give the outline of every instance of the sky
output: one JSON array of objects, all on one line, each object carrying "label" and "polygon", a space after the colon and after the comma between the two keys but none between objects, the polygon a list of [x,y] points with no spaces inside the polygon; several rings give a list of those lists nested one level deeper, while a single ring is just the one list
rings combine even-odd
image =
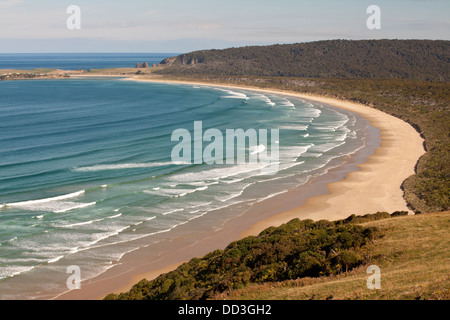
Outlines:
[{"label": "sky", "polygon": [[[104,52],[181,53],[204,49],[218,49],[242,46],[293,43],[337,39],[415,39],[450,40],[450,0],[234,0],[125,0],[0,0],[0,53],[91,52]],[[369,29],[366,23],[371,14],[366,11],[371,4],[380,7],[380,29]],[[67,20],[72,21],[72,12],[67,13],[67,9],[71,4],[80,8],[79,30],[67,27]]]}]

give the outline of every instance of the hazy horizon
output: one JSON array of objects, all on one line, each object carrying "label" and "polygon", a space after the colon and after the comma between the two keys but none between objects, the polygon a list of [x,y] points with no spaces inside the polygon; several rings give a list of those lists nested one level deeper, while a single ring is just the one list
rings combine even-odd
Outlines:
[{"label": "hazy horizon", "polygon": [[[153,52],[147,51],[125,52],[116,51],[104,52],[99,51],[97,52],[0,52],[0,55],[18,54],[19,55],[50,55],[54,54],[79,55],[84,55],[88,54],[93,55],[106,55],[110,54],[113,55],[117,55],[124,54],[122,55],[137,54],[158,54],[177,55],[191,52],[196,50],[191,51],[175,52]],[[326,40],[315,40],[311,41],[297,42],[298,43],[306,43],[322,41],[347,40],[352,41],[377,40],[418,40],[441,41],[448,41],[450,40],[436,39],[360,39],[356,40],[350,39],[330,39]],[[251,46],[266,46],[277,45],[281,43],[268,43],[270,44],[258,45],[248,45]],[[200,50],[205,50],[218,49],[216,48],[212,48],[208,49],[197,49]],[[232,48],[230,47],[225,47],[221,49]],[[282,43],[285,44],[295,44],[293,43]]]},{"label": "hazy horizon", "polygon": [[[38,2],[29,0],[0,0],[0,53],[146,53],[187,52],[205,49],[219,49],[242,46],[280,44],[340,39],[352,40],[373,39],[411,39],[450,40],[449,1],[437,0],[362,1],[348,0],[338,2],[329,0],[316,1],[306,0],[257,1],[253,0],[242,1],[232,0],[225,3],[202,0],[185,1],[171,0],[162,2],[133,0],[127,2],[99,0],[95,1],[79,0],[75,2],[43,0]],[[370,30],[365,24],[371,15],[366,8],[374,4],[380,7],[381,29]],[[72,14],[67,10],[71,4],[80,8],[80,29],[71,29],[66,25]]]}]

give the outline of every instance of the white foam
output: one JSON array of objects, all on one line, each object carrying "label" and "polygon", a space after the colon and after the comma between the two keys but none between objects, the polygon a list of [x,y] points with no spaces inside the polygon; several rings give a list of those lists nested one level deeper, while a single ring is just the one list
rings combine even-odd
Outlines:
[{"label": "white foam", "polygon": [[279,152],[280,159],[285,160],[296,161],[301,155],[305,153],[312,147],[314,147],[314,144],[310,144],[302,146],[297,146],[285,147],[281,148]]},{"label": "white foam", "polygon": [[136,169],[134,168],[147,168],[164,166],[175,165],[181,165],[187,163],[177,162],[152,162],[148,163],[136,163],[114,164],[106,164],[90,166],[74,168],[73,171],[78,172],[91,172],[111,170]]},{"label": "white foam", "polygon": [[246,189],[255,183],[248,183],[250,184],[246,184],[239,192],[229,195],[228,195],[225,197],[216,197],[216,199],[220,200],[222,202],[226,202],[233,199],[238,197],[242,195],[245,190]]},{"label": "white foam", "polygon": [[324,131],[335,131],[340,128],[344,126],[349,120],[350,119],[346,116],[343,117],[346,117],[340,120],[326,122],[322,122],[319,124],[314,124],[314,129]]},{"label": "white foam", "polygon": [[64,257],[65,256],[58,256],[58,257],[50,259],[48,261],[49,264],[54,263],[58,261]]},{"label": "white foam", "polygon": [[261,144],[262,145],[255,146],[250,148],[251,150],[251,154],[257,154],[262,152],[265,151],[266,147],[267,146],[265,146]]},{"label": "white foam", "polygon": [[204,190],[202,186],[201,188],[193,189],[167,189],[163,188],[158,190],[144,190],[143,192],[147,194],[153,195],[164,196],[179,197],[183,197],[187,195],[188,194],[193,193],[200,190]]},{"label": "white foam", "polygon": [[262,169],[270,165],[271,164],[251,163],[244,163],[246,164],[235,165],[231,165],[221,168],[215,168],[208,170],[204,170],[200,172],[192,172],[175,175],[168,178],[169,179],[181,183],[190,183],[208,180],[214,180],[216,181],[227,178],[237,176],[259,175]]},{"label": "white foam", "polygon": [[273,102],[272,102],[270,98],[266,96],[261,94],[262,95],[258,95],[258,97],[259,97],[270,106],[274,106],[277,104]]},{"label": "white foam", "polygon": [[285,98],[283,98],[283,102],[281,102],[281,105],[284,106],[295,107],[295,105],[289,100]]},{"label": "white foam", "polygon": [[101,241],[109,238],[113,236],[115,236],[119,234],[130,227],[131,226],[126,226],[119,229],[118,229],[106,234],[99,237],[95,240],[89,243],[84,249],[88,249],[93,248],[93,244],[94,245]]},{"label": "white foam", "polygon": [[312,106],[314,105],[308,104],[310,106],[314,108],[302,108],[300,112],[299,112],[302,117],[311,117],[316,118],[320,116],[322,112],[320,109],[317,109]]},{"label": "white foam", "polygon": [[242,177],[244,178],[240,178],[231,180],[225,180],[222,182],[229,184],[237,183],[238,182],[242,181],[246,179],[246,177]]},{"label": "white foam", "polygon": [[63,200],[78,197],[81,195],[85,193],[85,189],[80,191],[64,195],[49,198],[34,200],[20,202],[3,204],[5,205],[3,206],[12,207],[18,207],[27,206],[44,203]]},{"label": "white foam", "polygon": [[175,210],[171,210],[167,212],[162,213],[162,215],[167,215],[177,212],[184,211],[184,209],[173,209]]},{"label": "white foam", "polygon": [[309,127],[309,125],[306,125],[298,124],[296,125],[288,125],[280,126],[279,129],[288,130],[293,130],[304,131],[308,129]]},{"label": "white foam", "polygon": [[318,125],[314,125],[314,129],[317,130],[322,131],[333,132],[337,129],[336,128],[334,125],[328,126]]},{"label": "white foam", "polygon": [[23,273],[30,271],[36,267],[34,266],[26,266],[20,267],[22,266],[7,267],[3,266],[0,270],[0,280],[3,279],[10,278]]},{"label": "white foam", "polygon": [[287,192],[289,190],[284,190],[282,191],[268,195],[268,196],[258,199],[256,202],[258,202],[258,203],[271,198],[276,196]]},{"label": "white foam", "polygon": [[315,152],[319,151],[321,153],[327,152],[340,146],[346,143],[345,142],[345,141],[340,143],[332,142],[314,146],[311,151],[311,152]]},{"label": "white foam", "polygon": [[[279,170],[280,173],[281,171],[289,169],[293,167],[301,165],[305,163],[305,161],[300,161],[302,162],[292,162],[288,164],[284,164],[280,165]],[[265,181],[267,181],[266,179]]]},{"label": "white foam", "polygon": [[352,116],[349,118],[348,124],[347,122],[348,126],[354,127],[353,126],[355,125],[356,121],[356,117]]},{"label": "white foam", "polygon": [[227,93],[228,94],[230,95],[226,96],[222,96],[222,98],[240,99],[248,100],[250,99],[247,95],[243,93],[237,92],[230,90],[228,90],[217,88],[214,89],[219,90]]},{"label": "white foam", "polygon": [[[56,213],[63,213],[71,210],[88,207],[91,206],[96,205],[96,202],[86,203],[65,202],[64,202],[58,202],[57,204],[58,210],[57,208],[56,210],[54,206],[48,208],[50,212],[51,211],[52,211]],[[37,209],[32,209],[35,210]]]},{"label": "white foam", "polygon": [[45,211],[57,213],[61,213],[75,209],[91,206],[96,204],[96,202],[86,203],[82,203],[70,201],[62,201],[64,200],[78,197],[84,194],[85,192],[84,190],[73,193],[49,198],[34,200],[12,203],[5,204],[6,207],[11,207],[34,211]]},{"label": "white foam", "polygon": [[349,131],[347,132],[343,132],[338,136],[335,137],[335,140],[338,141],[342,141],[346,140],[347,136]]},{"label": "white foam", "polygon": [[93,224],[91,223],[98,222],[103,220],[105,219],[97,219],[95,220],[91,220],[83,222],[71,224],[65,225],[56,226],[58,227],[69,228],[71,228],[86,225]]},{"label": "white foam", "polygon": [[212,204],[212,201],[208,202],[192,202],[188,203],[191,205],[186,209],[191,209],[196,208],[208,206],[208,205]]}]

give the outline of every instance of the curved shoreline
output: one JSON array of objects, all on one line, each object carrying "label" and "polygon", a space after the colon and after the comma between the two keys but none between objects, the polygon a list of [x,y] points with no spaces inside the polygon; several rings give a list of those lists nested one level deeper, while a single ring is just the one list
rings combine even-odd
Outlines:
[{"label": "curved shoreline", "polygon": [[[321,219],[334,220],[346,218],[352,214],[358,215],[380,211],[392,212],[401,210],[408,211],[400,186],[406,178],[413,174],[417,161],[425,152],[423,148],[423,140],[414,128],[402,120],[370,107],[355,103],[341,100],[292,92],[251,87],[226,85],[202,82],[138,79],[131,78],[130,80],[166,83],[196,85],[237,89],[290,96],[322,103],[358,114],[368,120],[371,126],[379,129],[381,142],[374,154],[361,164],[347,163],[329,171],[315,188],[321,185],[322,191],[318,194],[313,192],[304,194],[302,199],[294,199],[290,209],[274,211],[274,207],[283,208],[285,204],[295,198],[298,190],[294,189],[263,202],[272,204],[272,209],[261,206],[253,206],[243,214],[247,220],[244,224],[238,217],[224,223],[220,231],[200,231],[193,237],[184,239],[172,238],[169,242],[181,241],[184,245],[177,246],[164,256],[157,256],[155,261],[150,259],[144,247],[126,256],[117,268],[112,268],[103,274],[82,284],[82,290],[75,290],[58,296],[57,299],[101,299],[106,293],[127,291],[142,278],[152,279],[163,273],[173,270],[180,264],[191,258],[203,255],[215,249],[222,249],[231,242],[248,235],[256,235],[267,227],[280,225],[294,218],[319,220]],[[351,170],[345,166],[355,166],[359,168]],[[261,210],[266,211],[265,217]]]},{"label": "curved shoreline", "polygon": [[[145,79],[127,78],[136,81],[198,85],[255,91],[289,96],[321,103],[352,112],[361,116],[368,120],[371,126],[380,130],[381,144],[374,155],[370,156],[368,161],[359,166],[360,170],[346,177],[345,188],[355,191],[352,195],[359,196],[365,195],[370,202],[355,206],[355,204],[345,206],[349,213],[343,215],[329,207],[333,205],[344,205],[344,203],[339,203],[335,200],[330,200],[336,196],[324,197],[316,201],[308,201],[308,205],[315,205],[315,209],[322,207],[321,203],[326,199],[329,209],[321,208],[319,214],[314,213],[314,217],[323,216],[327,219],[334,220],[345,218],[352,214],[362,214],[366,212],[403,210],[413,213],[406,205],[401,188],[402,183],[410,176],[415,174],[415,167],[420,157],[425,153],[423,139],[413,126],[403,120],[371,107],[358,103],[316,95],[305,94],[294,92],[246,86],[228,85],[203,82],[163,80],[157,79]],[[343,195],[336,184],[329,184],[330,193],[338,193]],[[389,158],[389,163],[381,163],[376,159]],[[362,181],[362,175],[371,180]],[[364,187],[364,190],[354,190],[358,187]],[[295,217],[295,213],[291,212],[290,215]],[[256,228],[252,233],[257,232]],[[374,172],[369,175],[369,171]],[[372,182],[376,186],[371,186]]]}]

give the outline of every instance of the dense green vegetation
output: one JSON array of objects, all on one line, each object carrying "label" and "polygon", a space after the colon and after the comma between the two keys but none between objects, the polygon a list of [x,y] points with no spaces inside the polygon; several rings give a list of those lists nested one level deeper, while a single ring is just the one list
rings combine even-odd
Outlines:
[{"label": "dense green vegetation", "polygon": [[450,42],[437,40],[361,40],[357,41],[341,40],[316,41],[315,42],[265,46],[255,46],[217,50],[208,50],[198,51],[163,60],[161,64],[171,66],[157,72],[161,74],[250,76],[264,76],[330,78],[393,78],[448,81],[450,73]]},{"label": "dense green vegetation", "polygon": [[[309,277],[318,277],[339,274],[371,261],[371,249],[374,240],[383,235],[377,228],[359,226],[357,223],[392,217],[387,213],[380,213],[361,217],[351,216],[347,219],[333,222],[324,220],[318,221],[295,219],[279,227],[269,227],[257,236],[250,236],[232,243],[224,250],[217,250],[208,254],[202,258],[195,258],[183,264],[173,271],[162,275],[152,281],[142,280],[126,293],[108,295],[105,299],[138,300],[145,299],[154,300],[208,299],[219,293],[240,288],[252,283],[259,283]],[[405,215],[407,212],[396,212],[392,216]]]}]

